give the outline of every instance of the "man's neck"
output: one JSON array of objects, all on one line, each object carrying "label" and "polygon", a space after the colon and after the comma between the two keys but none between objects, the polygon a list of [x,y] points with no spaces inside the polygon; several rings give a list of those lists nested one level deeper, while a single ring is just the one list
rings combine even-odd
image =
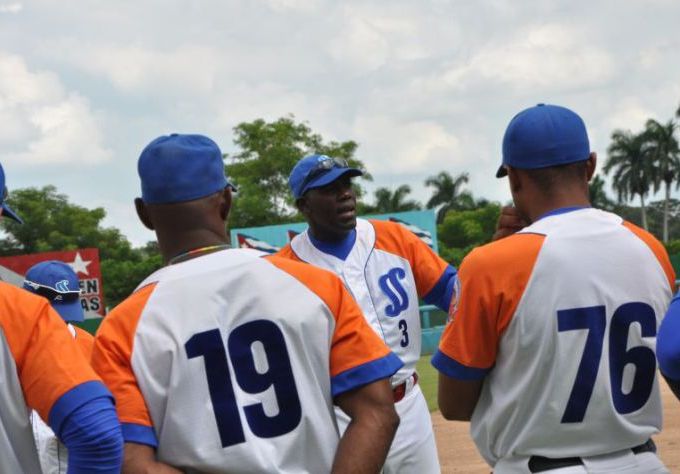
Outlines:
[{"label": "man's neck", "polygon": [[575,208],[590,207],[591,205],[589,199],[585,196],[558,196],[558,197],[544,201],[537,199],[532,207],[528,212],[528,216],[530,222],[534,222],[543,216],[555,210],[566,208]]},{"label": "man's neck", "polygon": [[[189,232],[185,234],[176,235],[166,238],[162,238],[159,234],[159,246],[165,264],[169,263],[172,259],[195,250],[204,248],[223,247],[229,243],[225,233],[221,234],[204,230],[202,231]],[[195,255],[187,255],[185,259],[193,258],[200,255],[197,251]]]}]

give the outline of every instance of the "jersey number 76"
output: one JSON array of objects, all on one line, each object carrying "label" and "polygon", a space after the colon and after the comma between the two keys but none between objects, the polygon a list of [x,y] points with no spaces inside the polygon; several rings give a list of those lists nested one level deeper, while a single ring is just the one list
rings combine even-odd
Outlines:
[{"label": "jersey number 76", "polygon": [[[301,406],[283,333],[276,324],[268,320],[255,320],[236,327],[228,336],[227,347],[237,384],[245,393],[258,394],[266,391],[272,386],[278,406],[278,414],[268,417],[261,402],[242,407],[248,424],[253,434],[261,438],[271,438],[283,435],[295,429],[301,420]],[[232,382],[227,354],[219,329],[214,329],[193,335],[184,345],[188,358],[203,357],[210,397],[222,446],[227,447],[245,442],[245,437]],[[256,342],[260,343],[266,355],[266,369],[258,366],[253,355],[253,346]]]},{"label": "jersey number 76", "polygon": [[[609,366],[609,377],[614,407],[619,414],[626,414],[637,410],[644,406],[649,398],[655,378],[656,360],[654,350],[644,346],[627,347],[630,328],[634,322],[640,325],[642,337],[656,337],[656,319],[654,311],[650,305],[640,302],[632,302],[623,305],[615,310],[610,321],[608,350]],[[605,306],[594,306],[557,311],[558,331],[588,330],[585,345],[572,390],[561,423],[577,423],[583,421],[594,387],[602,355],[607,323]],[[624,391],[623,386],[624,368],[630,363],[636,368],[630,391]]]}]

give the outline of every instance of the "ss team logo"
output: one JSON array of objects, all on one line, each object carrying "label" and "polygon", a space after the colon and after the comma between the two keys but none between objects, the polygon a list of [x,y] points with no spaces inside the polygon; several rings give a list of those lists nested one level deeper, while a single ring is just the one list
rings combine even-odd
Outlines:
[{"label": "ss team logo", "polygon": [[395,317],[408,308],[409,304],[408,296],[400,281],[405,279],[406,273],[403,268],[396,267],[391,269],[384,275],[379,278],[379,286],[386,296],[391,300],[391,304],[385,307],[385,314],[390,317]]}]

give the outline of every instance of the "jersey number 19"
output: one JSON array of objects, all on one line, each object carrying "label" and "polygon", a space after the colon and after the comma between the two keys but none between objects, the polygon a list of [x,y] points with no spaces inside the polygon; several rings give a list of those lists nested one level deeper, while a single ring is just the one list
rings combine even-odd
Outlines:
[{"label": "jersey number 19", "polygon": [[[283,435],[295,429],[301,420],[301,406],[283,333],[276,324],[268,320],[255,320],[236,327],[228,336],[227,347],[237,384],[245,392],[252,394],[260,394],[272,387],[278,404],[278,413],[272,417],[266,414],[262,403],[252,404],[242,407],[248,424],[253,434],[261,438],[271,438]],[[216,422],[223,448],[245,442],[245,437],[231,376],[227,354],[219,328],[195,334],[184,344],[188,358],[203,357],[209,391]],[[258,366],[253,354],[253,344],[260,342],[266,356],[267,365],[266,370]]]}]

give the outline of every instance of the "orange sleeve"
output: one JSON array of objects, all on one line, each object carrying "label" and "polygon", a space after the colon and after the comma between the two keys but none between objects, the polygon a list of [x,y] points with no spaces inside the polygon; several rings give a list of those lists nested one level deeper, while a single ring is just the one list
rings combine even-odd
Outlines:
[{"label": "orange sleeve", "polygon": [[459,288],[451,308],[450,321],[446,327],[441,339],[438,353],[433,358],[433,364],[442,372],[454,378],[465,379],[481,378],[495,363],[500,337],[510,322],[526,287],[545,237],[537,234],[518,234],[475,249],[464,259],[459,270]]},{"label": "orange sleeve", "polygon": [[675,283],[676,276],[668,254],[663,244],[656,239],[652,234],[637,226],[624,220],[623,225],[627,228],[645,243],[652,251],[656,257],[664,271],[669,282],[672,293],[675,293],[676,288]]},{"label": "orange sleeve", "polygon": [[386,363],[391,364],[392,357],[396,358],[399,365],[390,373],[379,378],[390,377],[402,364],[367,323],[359,307],[337,276],[325,270],[306,264],[271,256],[265,258],[274,265],[295,278],[320,298],[331,311],[336,321],[335,329],[332,337],[330,363],[330,372],[332,378],[365,365],[378,365]]},{"label": "orange sleeve", "polygon": [[75,340],[78,345],[85,356],[88,362],[91,360],[94,342],[94,337],[88,332],[76,326],[73,326],[76,333]]},{"label": "orange sleeve", "polygon": [[387,221],[369,220],[375,229],[376,235],[375,247],[400,256],[408,260],[413,272],[418,294],[421,298],[428,294],[436,285],[449,265],[418,237],[399,223]]},{"label": "orange sleeve", "polygon": [[92,365],[114,396],[116,401],[116,408],[121,423],[130,423],[144,426],[152,427],[150,416],[132,368],[131,359],[136,328],[146,303],[155,288],[155,284],[150,284],[137,291],[115,308],[105,317],[96,334],[92,355]]},{"label": "orange sleeve", "polygon": [[86,382],[100,380],[89,365],[58,314],[50,306],[46,299],[0,282],[2,293],[0,300],[0,324],[17,367],[18,375],[27,405],[37,411],[44,420],[48,420],[50,411],[55,402],[68,391]]}]

